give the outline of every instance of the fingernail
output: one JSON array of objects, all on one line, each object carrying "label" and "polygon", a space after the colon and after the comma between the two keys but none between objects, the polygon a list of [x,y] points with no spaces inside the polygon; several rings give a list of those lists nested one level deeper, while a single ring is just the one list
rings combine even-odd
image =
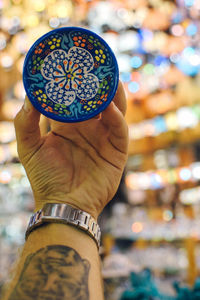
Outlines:
[{"label": "fingernail", "polygon": [[30,112],[32,108],[32,105],[29,100],[27,96],[25,98],[24,107],[23,107],[26,112]]}]

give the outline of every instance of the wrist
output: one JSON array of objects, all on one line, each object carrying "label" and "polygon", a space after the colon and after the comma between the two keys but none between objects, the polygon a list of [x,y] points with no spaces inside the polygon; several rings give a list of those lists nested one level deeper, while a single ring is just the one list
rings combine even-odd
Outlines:
[{"label": "wrist", "polygon": [[[39,250],[51,248],[60,248],[62,252],[62,256],[65,255],[65,259],[69,265],[70,270],[64,278],[60,278],[56,277],[57,281],[51,281],[50,281],[51,292],[57,282],[62,289],[62,282],[64,281],[66,288],[69,286],[65,284],[66,280],[70,281],[72,285],[69,285],[70,289],[77,278],[78,284],[82,284],[79,274],[83,274],[82,266],[89,265],[88,288],[90,296],[86,299],[104,299],[101,290],[101,281],[100,262],[98,250],[94,241],[88,235],[74,227],[65,225],[65,224],[50,223],[40,227],[31,233],[25,245],[24,251],[24,255],[31,257],[35,253],[39,253]],[[50,272],[42,282],[37,280],[40,278],[37,272],[34,278],[34,273],[32,280],[36,279],[39,285],[49,286],[46,284],[45,283],[49,277],[54,278],[59,270],[59,274],[66,274],[65,269],[67,266],[63,261],[61,255],[51,251],[51,257],[53,253],[56,262],[48,259],[44,260],[47,265],[49,264],[52,267],[54,263],[57,269],[54,275]],[[74,253],[75,251],[82,259],[82,265],[79,264]],[[67,247],[70,251],[68,256],[63,249]],[[84,283],[86,279],[86,271],[84,273]],[[38,269],[39,267],[42,273],[41,265],[42,264],[38,264]],[[76,279],[72,281],[71,277]],[[74,297],[70,298],[74,300]],[[73,265],[70,264],[72,261]]]},{"label": "wrist", "polygon": [[38,248],[46,246],[44,245],[57,244],[62,244],[68,246],[70,246],[77,250],[78,250],[82,249],[81,244],[86,248],[93,248],[98,252],[95,241],[88,235],[84,232],[73,226],[59,223],[47,223],[43,226],[39,226],[37,230],[33,230],[31,234],[29,236],[27,240],[26,245],[30,245],[31,249],[33,247],[35,239],[36,240],[38,241]]},{"label": "wrist", "polygon": [[55,203],[61,204],[65,204],[69,205],[74,208],[77,209],[84,211],[92,216],[96,222],[99,216],[99,214],[95,208],[93,207],[94,206],[89,204],[95,201],[93,200],[85,200],[80,197],[80,203],[78,203],[77,199],[75,200],[69,197],[62,199],[59,197],[54,199],[50,198],[51,199],[45,198],[42,199],[42,200],[35,197],[34,196],[35,201],[35,205],[34,212],[36,212],[43,208],[46,205],[44,204],[50,203],[54,204]]},{"label": "wrist", "polygon": [[66,204],[54,203],[46,203],[43,207],[32,215],[30,219],[28,227],[26,233],[26,240],[30,233],[39,227],[46,225],[46,223],[62,223],[66,225],[71,225],[83,231],[84,231],[94,239],[98,247],[100,246],[100,238],[101,234],[99,226],[93,217],[88,213],[82,210],[74,208],[70,205]]}]

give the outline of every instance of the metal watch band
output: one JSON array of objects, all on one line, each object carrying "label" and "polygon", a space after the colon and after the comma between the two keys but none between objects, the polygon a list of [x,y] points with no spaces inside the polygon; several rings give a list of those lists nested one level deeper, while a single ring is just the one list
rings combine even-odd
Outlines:
[{"label": "metal watch band", "polygon": [[93,217],[89,214],[83,211],[70,206],[70,205],[66,204],[46,203],[43,208],[35,213],[31,216],[25,236],[26,240],[30,233],[30,232],[42,224],[51,222],[55,223],[59,223],[70,224],[79,228],[87,233],[94,239],[97,244],[98,248],[100,247],[100,243],[101,233],[100,228]]}]

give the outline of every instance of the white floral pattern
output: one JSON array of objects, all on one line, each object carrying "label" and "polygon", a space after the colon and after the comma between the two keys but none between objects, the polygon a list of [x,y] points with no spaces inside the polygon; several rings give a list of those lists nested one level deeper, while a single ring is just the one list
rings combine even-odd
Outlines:
[{"label": "white floral pattern", "polygon": [[81,99],[88,100],[92,98],[96,95],[99,88],[99,81],[97,77],[93,74],[89,72],[93,69],[94,61],[92,55],[86,50],[82,48],[73,46],[69,51],[68,54],[63,50],[56,50],[52,51],[49,55],[45,57],[44,61],[41,67],[41,73],[45,79],[49,80],[45,87],[48,97],[54,102],[68,106],[73,103],[76,98],[77,97]]}]

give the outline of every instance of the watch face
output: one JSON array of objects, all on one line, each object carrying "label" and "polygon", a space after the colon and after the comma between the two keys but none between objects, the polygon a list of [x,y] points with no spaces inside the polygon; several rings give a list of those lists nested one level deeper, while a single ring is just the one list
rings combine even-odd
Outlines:
[{"label": "watch face", "polygon": [[63,122],[77,122],[89,119],[97,115],[105,109],[112,100],[116,92],[119,79],[119,73],[116,59],[112,51],[106,42],[98,35],[88,30],[77,27],[64,27],[49,32],[37,40],[30,49],[27,54],[25,59],[23,73],[23,82],[28,97],[36,109],[49,118]]}]

